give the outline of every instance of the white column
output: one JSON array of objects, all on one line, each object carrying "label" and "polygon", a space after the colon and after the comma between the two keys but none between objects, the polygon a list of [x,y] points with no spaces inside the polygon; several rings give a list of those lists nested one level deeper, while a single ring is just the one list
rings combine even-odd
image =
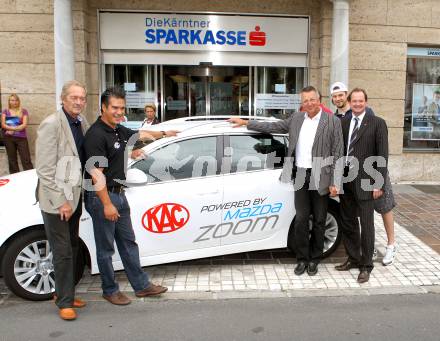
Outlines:
[{"label": "white column", "polygon": [[349,52],[349,0],[332,0],[333,4],[333,19],[331,61],[331,73],[330,82],[331,84],[337,81],[341,81],[348,86]]},{"label": "white column", "polygon": [[56,104],[58,111],[61,107],[60,102],[60,96],[63,84],[67,81],[74,79],[75,75],[74,52],[73,27],[71,4],[71,0],[54,0],[54,34],[55,60]]}]

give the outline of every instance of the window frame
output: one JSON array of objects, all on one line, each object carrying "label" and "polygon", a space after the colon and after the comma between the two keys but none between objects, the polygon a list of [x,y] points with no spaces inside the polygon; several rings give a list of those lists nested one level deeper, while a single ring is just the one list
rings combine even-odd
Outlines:
[{"label": "window frame", "polygon": [[[224,149],[231,147],[230,137],[235,136],[249,136],[266,137],[264,136],[271,137],[280,137],[283,139],[283,143],[285,148],[285,157],[287,156],[288,148],[288,143],[287,134],[268,134],[256,132],[248,131],[250,132],[241,132],[225,134],[223,150]],[[224,172],[223,175],[230,175],[247,173],[254,172],[268,171],[279,170],[283,168],[283,164],[279,167],[271,168],[264,167],[260,169],[248,170],[237,172],[238,171],[232,172]],[[228,158],[230,163],[232,161],[231,158],[224,155],[223,161]]]},{"label": "window frame", "polygon": [[[406,58],[407,67],[406,68],[405,91],[404,105],[403,112],[403,125],[402,148],[402,153],[431,153],[433,154],[440,153],[440,139],[436,140],[428,140],[430,139],[422,140],[411,140],[412,130],[412,125],[411,120],[409,123],[407,119],[412,120],[413,116],[413,111],[407,112],[407,107],[413,100],[412,95],[413,97],[412,90],[410,93],[409,88],[413,89],[414,84],[425,84],[417,79],[413,82],[409,83],[409,68],[410,60],[414,59],[419,60],[435,60],[440,62],[440,58],[438,57],[427,56],[408,51]],[[432,141],[437,141],[438,147],[426,146],[428,147],[409,146],[411,143],[411,141],[426,141],[428,144],[434,142]],[[406,128],[408,124],[409,124],[409,129]],[[437,86],[440,87],[440,81]],[[412,47],[408,47],[409,51]],[[440,78],[440,75],[437,77]],[[410,96],[411,98],[407,97]]]},{"label": "window frame", "polygon": [[[179,139],[174,139],[171,141],[156,146],[150,150],[147,150],[149,145],[142,148],[147,155],[152,154],[159,150],[169,146],[173,144],[179,143],[190,140],[213,137],[216,138],[216,148],[215,152],[216,156],[216,174],[204,176],[192,177],[180,179],[167,180],[154,182],[149,182],[144,186],[156,185],[173,182],[187,181],[216,177],[221,175],[221,160],[223,153],[223,142],[224,136],[221,134],[208,134],[204,135],[199,135],[189,136],[183,137]],[[133,168],[140,169],[134,166],[143,160],[138,160],[128,165],[128,170]],[[148,177],[152,175],[147,174]]]}]

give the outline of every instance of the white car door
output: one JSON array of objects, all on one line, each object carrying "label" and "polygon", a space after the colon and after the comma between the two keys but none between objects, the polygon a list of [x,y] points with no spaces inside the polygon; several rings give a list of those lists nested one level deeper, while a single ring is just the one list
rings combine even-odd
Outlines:
[{"label": "white car door", "polygon": [[287,149],[284,136],[275,136],[250,133],[225,137],[225,153],[230,155],[230,165],[223,165],[224,179],[224,192],[222,222],[222,245],[229,245],[241,243],[264,241],[257,248],[281,247],[286,245],[288,229],[294,216],[294,206],[292,186],[279,181],[282,165],[282,160],[285,156]]},{"label": "white car door", "polygon": [[128,188],[125,193],[130,204],[133,226],[139,246],[141,258],[156,255],[167,254],[219,246],[221,240],[212,238],[200,238],[207,226],[221,224],[221,210],[208,210],[207,203],[220,204],[222,200],[222,179],[216,159],[218,138],[220,142],[222,137],[208,136],[175,141],[150,153],[146,159],[136,163],[131,167],[142,170],[149,177],[149,182],[145,185]]}]

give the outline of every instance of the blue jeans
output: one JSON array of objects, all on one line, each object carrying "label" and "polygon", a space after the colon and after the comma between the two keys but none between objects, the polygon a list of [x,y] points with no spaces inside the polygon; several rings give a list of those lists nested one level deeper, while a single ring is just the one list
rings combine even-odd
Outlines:
[{"label": "blue jeans", "polygon": [[102,203],[95,192],[87,192],[85,196],[85,205],[86,209],[92,217],[96,247],[97,261],[102,282],[103,295],[111,295],[119,291],[119,287],[115,279],[114,271],[112,263],[112,257],[115,253],[114,244],[115,240],[126,273],[129,281],[135,292],[142,290],[150,286],[148,275],[141,268],[139,256],[139,249],[136,242],[130,215],[130,208],[124,193],[108,193],[111,201],[118,211],[120,216],[116,222],[112,222],[104,217],[104,211]]}]

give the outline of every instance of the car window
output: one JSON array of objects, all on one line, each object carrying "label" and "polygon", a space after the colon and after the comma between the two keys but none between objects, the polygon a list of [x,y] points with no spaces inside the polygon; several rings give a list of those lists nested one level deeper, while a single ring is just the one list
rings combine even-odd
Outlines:
[{"label": "car window", "polygon": [[281,168],[283,164],[284,159],[287,150],[284,137],[280,136],[262,135],[239,135],[235,136],[230,136],[231,158],[231,172],[239,172],[264,169],[268,169]]},{"label": "car window", "polygon": [[206,137],[196,138],[175,142],[154,151],[143,159],[131,166],[141,170],[148,176],[150,182],[155,182],[176,180],[197,177],[215,175],[217,171],[216,150],[216,136],[211,137]]}]

